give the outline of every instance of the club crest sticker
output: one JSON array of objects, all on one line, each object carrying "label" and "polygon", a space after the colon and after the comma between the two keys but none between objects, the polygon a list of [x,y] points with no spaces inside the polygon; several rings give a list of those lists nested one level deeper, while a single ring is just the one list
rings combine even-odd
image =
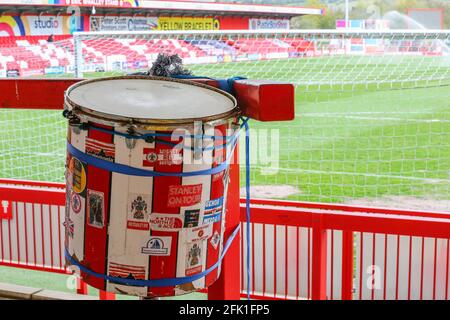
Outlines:
[{"label": "club crest sticker", "polygon": [[143,148],[143,167],[154,167],[156,164],[168,166],[173,165],[178,165],[182,163],[183,158],[181,153],[181,149],[174,148],[170,149],[160,149],[158,150],[154,148]]},{"label": "club crest sticker", "polygon": [[195,242],[195,243],[188,244],[186,254],[186,264],[185,275],[188,276],[196,274],[202,271],[202,244],[200,243]]},{"label": "club crest sticker", "polygon": [[104,205],[104,193],[88,189],[88,205],[87,209],[88,213],[88,224],[94,227],[99,228],[103,228],[105,224],[105,219],[104,214],[105,210]]},{"label": "club crest sticker", "polygon": [[157,236],[153,236],[155,237],[149,237],[151,238],[147,241],[145,246],[141,248],[141,253],[148,255],[155,256],[168,256],[170,255],[171,247],[172,237],[163,236],[159,237]]},{"label": "club crest sticker", "polygon": [[194,185],[173,185],[169,186],[168,201],[168,207],[172,208],[176,207],[191,206],[200,203],[201,199],[202,189],[202,184],[198,184]]},{"label": "club crest sticker", "polygon": [[87,184],[86,176],[86,172],[84,164],[81,161],[74,157],[72,157],[69,164],[69,170],[71,174],[72,178],[72,190],[77,193],[80,194],[84,192],[86,188],[86,182]]},{"label": "club crest sticker", "polygon": [[70,201],[71,207],[74,213],[76,214],[80,213],[82,206],[82,201],[80,195],[74,192],[71,193]]},{"label": "club crest sticker", "polygon": [[128,213],[127,228],[137,230],[149,230],[150,228],[148,220],[149,218],[149,206],[151,202],[151,195],[137,194],[133,193],[129,195],[128,202]]},{"label": "club crest sticker", "polygon": [[104,160],[114,162],[115,158],[115,145],[110,143],[107,143],[95,140],[87,137],[85,141],[85,148],[86,154],[88,154]]},{"label": "club crest sticker", "polygon": [[144,266],[136,266],[116,263],[114,262],[109,262],[109,276],[118,278],[136,280],[145,280],[146,276],[146,270]]},{"label": "club crest sticker", "polygon": [[150,226],[151,230],[164,231],[178,231],[182,229],[183,227],[183,222],[179,215],[173,214],[166,214],[152,213],[150,216]]},{"label": "club crest sticker", "polygon": [[199,209],[195,209],[193,210],[186,210],[184,214],[184,228],[188,228],[197,227],[199,222],[200,211]]}]

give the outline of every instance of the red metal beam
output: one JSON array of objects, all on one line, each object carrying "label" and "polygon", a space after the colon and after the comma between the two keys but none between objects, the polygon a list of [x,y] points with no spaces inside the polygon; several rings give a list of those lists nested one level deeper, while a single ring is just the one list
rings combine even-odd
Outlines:
[{"label": "red metal beam", "polygon": [[40,109],[63,109],[64,93],[69,86],[81,80],[82,79],[0,79],[0,89],[1,95],[0,104],[0,108]]},{"label": "red metal beam", "polygon": [[65,189],[65,184],[63,183],[49,182],[38,181],[26,180],[8,179],[0,178],[0,184],[4,184],[10,186],[25,186],[32,187],[53,188],[58,188]]},{"label": "red metal beam", "polygon": [[[283,121],[295,119],[295,90],[294,85],[286,83],[274,83],[269,81],[255,80],[237,80],[234,86],[235,92],[234,94],[244,115],[260,121]],[[83,79],[20,79],[4,79],[0,80],[0,108],[37,109],[62,109],[64,101],[64,93],[69,86]],[[197,79],[193,81],[218,87],[218,81],[207,79]]]},{"label": "red metal beam", "polygon": [[0,265],[2,266],[18,268],[39,271],[40,271],[63,274],[71,274],[72,272],[65,269],[52,268],[41,266],[30,265],[19,263],[15,263],[3,261],[0,261]]},{"label": "red metal beam", "polygon": [[[252,200],[252,223],[258,223],[307,227],[314,227],[314,217],[321,214],[323,221],[323,228],[331,230],[339,230],[361,232],[383,233],[392,234],[444,238],[450,238],[450,219],[423,217],[400,215],[389,215],[376,213],[354,212],[347,212],[336,210],[317,210],[283,206],[285,207],[253,205]],[[245,206],[241,203],[241,220],[245,222]]]},{"label": "red metal beam", "polygon": [[46,189],[29,187],[17,186],[10,187],[8,186],[0,186],[0,193],[3,199],[18,202],[30,203],[45,204],[64,206],[66,197],[64,189],[56,190],[58,189]]},{"label": "red metal beam", "polygon": [[[339,211],[350,212],[373,213],[400,215],[423,217],[450,219],[450,214],[445,212],[421,211],[403,209],[381,208],[348,205],[329,203],[318,203],[294,201],[264,199],[252,198],[251,201],[253,205],[259,205],[274,206],[285,207],[302,208],[315,209]],[[241,199],[241,204],[245,203],[245,199]]]}]

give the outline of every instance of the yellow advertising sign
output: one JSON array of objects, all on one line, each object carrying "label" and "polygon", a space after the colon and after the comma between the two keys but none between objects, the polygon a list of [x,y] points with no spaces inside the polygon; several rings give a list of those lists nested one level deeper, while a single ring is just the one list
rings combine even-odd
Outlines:
[{"label": "yellow advertising sign", "polygon": [[210,18],[203,18],[195,17],[197,18],[189,17],[158,17],[158,30],[220,30],[220,23],[218,19]]}]

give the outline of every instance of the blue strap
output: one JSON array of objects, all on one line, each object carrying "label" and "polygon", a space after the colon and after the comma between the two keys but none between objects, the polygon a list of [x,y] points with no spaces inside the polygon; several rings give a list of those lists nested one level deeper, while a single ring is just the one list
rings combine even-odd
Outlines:
[{"label": "blue strap", "polygon": [[238,76],[226,79],[217,79],[209,77],[205,77],[189,75],[175,75],[177,76],[172,76],[172,78],[188,80],[199,79],[207,79],[217,81],[220,89],[234,95],[234,82],[238,80],[243,80],[248,78]]},{"label": "blue strap", "polygon": [[121,136],[128,139],[142,139],[162,137],[190,138],[195,139],[201,139],[224,140],[231,140],[235,139],[236,135],[227,136],[227,135],[222,136],[206,135],[181,135],[170,133],[149,133],[145,134],[135,135],[130,134],[103,128],[97,127],[93,125],[89,124],[89,128],[100,132],[104,132],[109,134]]},{"label": "blue strap", "polygon": [[192,276],[173,278],[146,280],[126,279],[107,275],[98,273],[88,268],[83,265],[78,261],[71,256],[65,247],[65,256],[68,261],[73,265],[77,266],[81,271],[91,276],[109,281],[114,283],[131,286],[148,287],[163,287],[174,286],[192,282],[204,277],[217,268],[221,263],[230,246],[235,238],[240,229],[240,225],[238,225],[228,239],[218,260],[216,263],[204,271],[200,273],[196,274]]},{"label": "blue strap", "polygon": [[[131,167],[127,165],[111,162],[85,153],[76,148],[71,144],[67,142],[67,151],[79,160],[86,163],[105,170],[122,174],[136,176],[159,177],[169,176],[174,177],[182,177],[206,175],[213,175],[228,169],[233,152],[230,152],[230,154],[224,162],[214,168],[203,170],[188,172],[174,173],[176,172],[162,172],[152,171]],[[235,145],[234,143],[233,148],[234,150]]]}]

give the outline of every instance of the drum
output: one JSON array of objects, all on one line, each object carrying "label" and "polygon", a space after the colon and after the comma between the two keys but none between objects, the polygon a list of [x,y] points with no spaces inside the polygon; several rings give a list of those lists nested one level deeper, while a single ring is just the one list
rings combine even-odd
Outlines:
[{"label": "drum", "polygon": [[65,95],[65,114],[69,120],[66,168],[67,199],[65,225],[65,243],[66,263],[79,272],[86,283],[96,288],[110,292],[147,297],[171,296],[183,294],[209,287],[220,275],[220,261],[224,248],[223,239],[228,178],[228,163],[236,143],[238,127],[234,122],[239,113],[234,97],[218,89],[188,81],[151,77],[128,76],[83,81],[70,87]]}]

